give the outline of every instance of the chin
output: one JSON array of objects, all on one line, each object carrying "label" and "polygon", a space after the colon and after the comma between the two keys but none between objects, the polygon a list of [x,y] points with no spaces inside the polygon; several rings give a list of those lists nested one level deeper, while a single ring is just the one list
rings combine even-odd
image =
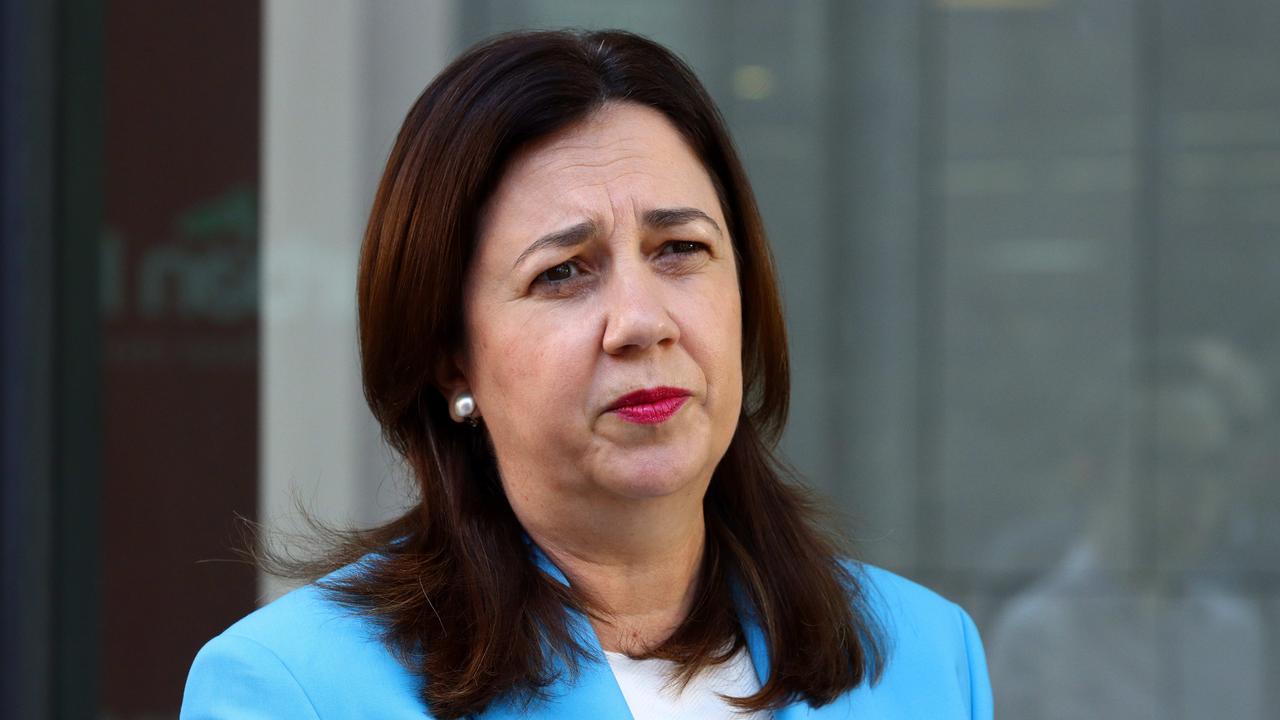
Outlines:
[{"label": "chin", "polygon": [[714,467],[708,467],[704,459],[674,456],[670,453],[639,452],[625,454],[629,457],[619,458],[610,464],[610,472],[601,474],[601,484],[617,495],[634,499],[652,499],[676,495],[682,492],[700,488],[699,501]]}]

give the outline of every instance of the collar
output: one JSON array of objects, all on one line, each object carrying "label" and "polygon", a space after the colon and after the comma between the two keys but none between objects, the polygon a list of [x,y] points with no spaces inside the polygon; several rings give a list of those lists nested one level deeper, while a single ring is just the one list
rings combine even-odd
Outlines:
[{"label": "collar", "polygon": [[[507,702],[495,703],[482,716],[488,720],[523,718],[552,718],[631,719],[632,715],[605,655],[599,640],[586,614],[570,609],[569,623],[572,631],[588,655],[580,661],[578,673],[572,675],[559,659],[560,680],[548,688],[548,698],[527,704]],[[769,654],[763,631],[758,624],[755,612],[745,594],[735,582],[733,589],[734,600],[743,629],[748,651],[761,684],[766,683],[770,670]],[[552,562],[543,550],[526,535],[525,540],[538,567],[555,580],[566,586],[570,584],[562,570]],[[806,716],[807,705],[798,702],[773,714],[777,720],[789,720]]]},{"label": "collar", "polygon": [[[526,718],[535,719],[620,719],[631,720],[632,715],[608,663],[599,639],[585,614],[571,609],[569,615],[570,629],[587,655],[579,661],[578,672],[572,674],[562,659],[556,657],[555,662],[559,680],[546,689],[547,697],[534,700],[527,704],[514,701],[499,701],[490,706],[481,716],[487,720]],[[570,584],[566,576],[526,534],[525,540],[538,567],[566,587]]]}]

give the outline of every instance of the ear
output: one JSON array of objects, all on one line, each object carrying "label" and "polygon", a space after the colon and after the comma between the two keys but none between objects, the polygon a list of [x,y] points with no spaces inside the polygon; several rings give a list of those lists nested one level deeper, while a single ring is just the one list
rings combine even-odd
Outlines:
[{"label": "ear", "polygon": [[[458,393],[472,389],[465,370],[465,363],[461,353],[450,353],[439,360],[434,371],[434,378],[435,384],[446,401],[451,403]],[[479,415],[478,407],[475,414]]]}]

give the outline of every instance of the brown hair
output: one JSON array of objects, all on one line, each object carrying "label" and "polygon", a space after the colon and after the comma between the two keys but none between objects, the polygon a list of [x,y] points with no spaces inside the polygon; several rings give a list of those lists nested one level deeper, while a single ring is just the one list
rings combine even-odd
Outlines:
[{"label": "brown hair", "polygon": [[370,615],[384,627],[387,644],[424,680],[422,698],[435,716],[448,719],[479,712],[498,697],[535,698],[554,680],[557,660],[573,671],[585,653],[570,629],[568,610],[593,612],[588,599],[542,572],[531,557],[522,528],[507,502],[485,431],[453,422],[434,377],[442,359],[460,347],[462,282],[474,250],[480,211],[512,155],[530,142],[568,127],[612,100],[644,104],[669,117],[703,163],[717,189],[738,258],[743,318],[744,405],[732,442],[714,474],[704,502],[707,534],[696,599],[684,624],[648,655],[677,661],[685,682],[702,668],[725,660],[745,643],[734,600],[735,585],[749,604],[770,649],[772,673],[758,693],[735,701],[743,709],[775,708],[800,699],[820,706],[879,674],[884,658],[881,632],[866,604],[856,576],[842,563],[836,543],[816,527],[810,502],[773,454],[790,402],[785,331],[772,261],[752,191],[719,112],[690,69],[663,46],[628,32],[522,32],[495,37],[465,52],[429,85],[407,114],[375,196],[361,254],[358,280],[359,334],[365,394],[389,444],[407,460],[421,496],[415,507],[385,526],[335,535],[334,546],[319,562],[292,567],[312,577],[363,558],[358,571],[324,579],[320,584],[342,603]]}]

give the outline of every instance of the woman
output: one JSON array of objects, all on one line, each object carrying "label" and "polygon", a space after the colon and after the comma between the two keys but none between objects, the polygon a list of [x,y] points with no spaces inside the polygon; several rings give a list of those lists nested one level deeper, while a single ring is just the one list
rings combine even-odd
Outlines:
[{"label": "woman", "polygon": [[622,32],[548,33],[509,34],[473,48],[444,70],[409,110],[372,206],[359,269],[360,338],[365,395],[388,440],[411,466],[422,496],[411,512],[381,528],[346,535],[315,569],[328,575],[248,616],[209,643],[193,662],[182,717],[644,717],[990,717],[990,692],[980,643],[972,622],[956,605],[885,571],[844,561],[811,521],[808,506],[771,454],[788,410],[788,371],[785,338],[771,258],[747,179],[714,105],[685,64],[653,42]]}]

